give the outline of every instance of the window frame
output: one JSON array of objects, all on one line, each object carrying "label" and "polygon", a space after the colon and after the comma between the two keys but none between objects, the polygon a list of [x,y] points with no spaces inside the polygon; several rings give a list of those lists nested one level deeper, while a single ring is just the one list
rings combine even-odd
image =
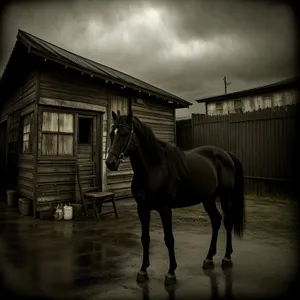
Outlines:
[{"label": "window frame", "polygon": [[[64,111],[50,110],[42,110],[41,113],[41,122],[40,126],[41,130],[41,150],[40,155],[43,157],[50,157],[48,156],[57,157],[74,157],[74,153],[75,153],[74,149],[75,137],[75,113],[71,112]],[[57,141],[56,154],[45,154],[43,150],[43,137],[47,135],[56,135]],[[61,136],[72,136],[72,153],[70,154],[59,154],[59,147],[60,143],[59,138]],[[44,113],[53,114],[57,114],[57,131],[55,131],[43,130],[44,120]],[[71,115],[72,115],[73,120],[72,125],[72,132],[66,132],[60,131],[60,118],[59,116],[64,114]]]},{"label": "window frame", "polygon": [[[224,106],[223,102],[216,102],[215,107],[215,109],[216,113],[220,113],[223,114],[224,112]],[[218,108],[218,106],[221,106],[221,108]]]},{"label": "window frame", "polygon": [[[27,114],[23,116],[22,115],[21,130],[21,153],[26,154],[32,154],[33,152],[32,142],[33,142],[32,136],[33,134],[33,112],[31,112]],[[25,140],[28,142],[28,146],[27,150],[29,151],[24,151],[24,136],[27,135],[28,135],[28,140]],[[27,126],[29,126],[29,131],[25,132],[24,131],[24,127]],[[28,123],[25,125],[24,123],[26,120],[26,118],[29,118],[29,123]]]},{"label": "window frame", "polygon": [[242,99],[234,99],[234,112],[237,113],[241,113],[243,112],[243,108]]}]

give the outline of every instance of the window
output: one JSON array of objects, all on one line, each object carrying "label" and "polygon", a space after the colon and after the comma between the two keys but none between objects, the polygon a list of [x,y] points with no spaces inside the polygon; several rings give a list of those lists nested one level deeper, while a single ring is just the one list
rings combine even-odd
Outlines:
[{"label": "window", "polygon": [[31,113],[29,114],[24,116],[23,118],[23,122],[22,141],[22,152],[25,153],[31,153],[32,151],[32,120],[33,114]]},{"label": "window", "polygon": [[223,111],[223,103],[222,102],[218,102],[217,104],[216,102],[216,113],[221,113],[222,115]]},{"label": "window", "polygon": [[234,109],[235,113],[242,113],[242,102],[239,98],[238,100],[234,100]]},{"label": "window", "polygon": [[91,144],[92,142],[92,123],[93,119],[91,118],[87,118],[79,117],[78,128],[78,143],[81,144]]},{"label": "window", "polygon": [[287,105],[292,104],[292,92],[290,91],[284,91],[283,96],[284,103],[282,104]]},{"label": "window", "polygon": [[8,151],[11,153],[16,153],[19,151],[19,147],[20,129],[20,118],[19,114],[15,112],[16,113],[12,113],[8,118],[8,128],[9,132],[8,135]]},{"label": "window", "polygon": [[42,130],[42,155],[54,155],[52,156],[61,155],[73,155],[73,144],[74,122],[74,118],[73,114],[66,113],[48,112],[43,111]]},{"label": "window", "polygon": [[263,98],[264,108],[267,108],[272,106],[272,98],[270,94],[266,95],[264,95]]},{"label": "window", "polygon": [[283,94],[280,92],[276,92],[278,93],[275,93],[272,100],[274,101],[272,101],[273,103],[273,107],[274,107],[282,105],[283,101]]}]

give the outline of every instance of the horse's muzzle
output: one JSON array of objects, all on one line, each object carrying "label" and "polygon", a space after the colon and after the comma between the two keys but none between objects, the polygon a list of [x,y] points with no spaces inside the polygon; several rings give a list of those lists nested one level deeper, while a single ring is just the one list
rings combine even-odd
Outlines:
[{"label": "horse's muzzle", "polygon": [[107,158],[105,162],[105,163],[107,167],[110,171],[114,171],[118,170],[118,168],[120,164],[120,159],[118,158],[114,155],[110,153],[109,153]]}]

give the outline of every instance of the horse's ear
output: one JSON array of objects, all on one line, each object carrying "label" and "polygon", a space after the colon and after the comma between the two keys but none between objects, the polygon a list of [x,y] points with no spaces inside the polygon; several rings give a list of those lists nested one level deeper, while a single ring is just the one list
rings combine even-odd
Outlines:
[{"label": "horse's ear", "polygon": [[112,117],[114,121],[117,119],[117,115],[113,110],[112,112]]},{"label": "horse's ear", "polygon": [[129,124],[130,122],[131,124],[133,115],[132,110],[132,102],[130,97],[129,99],[128,111],[127,120]]}]

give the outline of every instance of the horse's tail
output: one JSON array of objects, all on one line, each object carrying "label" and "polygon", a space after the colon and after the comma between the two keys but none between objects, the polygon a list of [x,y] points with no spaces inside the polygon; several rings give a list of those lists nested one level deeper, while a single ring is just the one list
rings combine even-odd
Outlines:
[{"label": "horse's tail", "polygon": [[243,167],[241,163],[241,162],[237,156],[229,152],[227,152],[230,156],[234,163],[235,167],[235,173],[234,186],[232,195],[231,199],[231,203],[233,222],[233,227],[235,235],[241,238],[242,238],[244,229],[245,219],[245,214],[244,191],[244,174]]}]

